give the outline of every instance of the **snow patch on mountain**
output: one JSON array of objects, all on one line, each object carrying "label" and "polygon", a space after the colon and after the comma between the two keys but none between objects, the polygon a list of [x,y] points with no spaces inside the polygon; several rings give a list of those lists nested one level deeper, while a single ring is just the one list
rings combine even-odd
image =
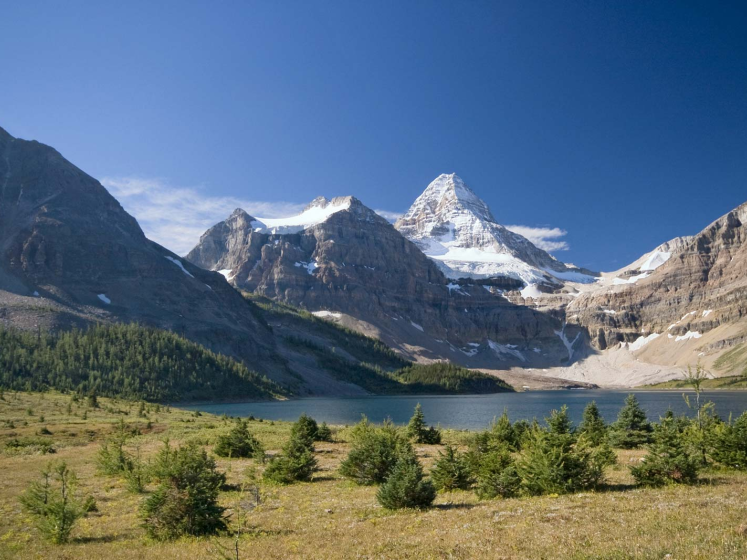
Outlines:
[{"label": "snow patch on mountain", "polygon": [[500,359],[506,356],[512,356],[518,359],[523,362],[527,361],[524,355],[518,350],[516,345],[506,344],[500,344],[492,340],[488,339],[488,344],[491,350],[493,350]]},{"label": "snow patch on mountain", "polygon": [[560,339],[566,348],[569,356],[569,360],[572,360],[574,352],[574,346],[581,334],[579,331],[573,341],[570,341],[565,333],[566,324],[565,323],[560,331],[553,331]]},{"label": "snow patch on mountain", "polygon": [[323,197],[319,197],[307,206],[301,214],[284,218],[256,218],[250,223],[255,232],[274,234],[289,234],[296,233],[325,221],[335,213],[350,208],[351,202],[350,196],[329,201]]},{"label": "snow patch on mountain", "polygon": [[170,261],[181,269],[183,273],[192,278],[194,278],[194,277],[191,273],[186,270],[182,262],[177,259],[174,258],[169,256],[164,257]]},{"label": "snow patch on mountain", "polygon": [[488,278],[501,276],[521,280],[524,284],[555,283],[559,281],[593,282],[596,278],[579,270],[571,269],[534,245],[529,240],[497,223],[487,205],[455,174],[442,174],[434,180],[416,200],[405,215],[396,222],[395,227],[437,263],[448,278]]}]

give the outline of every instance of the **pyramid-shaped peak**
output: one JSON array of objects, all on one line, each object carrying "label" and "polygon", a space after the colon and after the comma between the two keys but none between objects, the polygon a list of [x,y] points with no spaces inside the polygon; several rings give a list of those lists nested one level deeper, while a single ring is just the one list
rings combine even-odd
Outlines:
[{"label": "pyramid-shaped peak", "polygon": [[440,175],[429,184],[425,190],[416,200],[405,217],[424,213],[438,215],[445,217],[455,211],[472,213],[479,219],[491,222],[495,221],[486,203],[479,198],[464,182],[456,173]]}]

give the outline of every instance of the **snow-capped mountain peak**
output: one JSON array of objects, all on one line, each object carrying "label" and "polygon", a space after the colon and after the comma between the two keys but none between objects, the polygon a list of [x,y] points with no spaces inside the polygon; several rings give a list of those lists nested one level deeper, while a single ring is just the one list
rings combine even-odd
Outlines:
[{"label": "snow-capped mountain peak", "polygon": [[593,277],[575,269],[570,269],[520,235],[510,231],[496,221],[487,205],[455,174],[442,174],[435,179],[415,201],[406,214],[396,222],[395,227],[418,246],[437,263],[447,276],[453,278],[465,277],[480,278],[504,276],[520,280],[528,284],[553,282],[552,277],[577,281],[592,281]]}]

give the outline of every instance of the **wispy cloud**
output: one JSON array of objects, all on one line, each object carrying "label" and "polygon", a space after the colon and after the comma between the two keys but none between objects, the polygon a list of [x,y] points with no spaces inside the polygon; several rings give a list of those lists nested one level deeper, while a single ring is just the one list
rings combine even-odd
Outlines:
[{"label": "wispy cloud", "polygon": [[536,227],[517,225],[507,225],[506,228],[530,240],[533,244],[542,249],[549,252],[562,251],[568,250],[569,246],[567,242],[559,239],[567,235],[567,231],[559,228],[543,227]]},{"label": "wispy cloud", "polygon": [[208,228],[227,217],[235,208],[244,208],[250,215],[271,218],[289,216],[300,212],[304,205],[286,202],[268,202],[254,201],[225,196],[212,196],[197,188],[175,186],[159,179],[131,177],[104,177],[101,182],[126,210],[138,220],[147,237],[166,247],[180,255],[184,255],[195,246],[201,236]]},{"label": "wispy cloud", "polygon": [[403,215],[403,213],[377,209],[378,210],[374,210],[375,213],[381,216],[390,222],[394,223],[395,221]]}]

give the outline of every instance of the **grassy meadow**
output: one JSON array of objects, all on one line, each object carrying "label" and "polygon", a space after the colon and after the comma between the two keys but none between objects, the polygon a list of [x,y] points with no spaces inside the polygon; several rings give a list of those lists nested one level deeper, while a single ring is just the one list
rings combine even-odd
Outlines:
[{"label": "grassy meadow", "polygon": [[[645,454],[644,450],[618,451],[618,464],[607,470],[607,483],[602,491],[565,495],[479,501],[471,490],[439,494],[432,510],[389,512],[377,504],[375,487],[359,487],[339,476],[338,466],[349,450],[346,427],[333,427],[334,443],[316,443],[316,457],[321,468],[312,482],[283,486],[261,485],[261,502],[247,513],[247,532],[239,539],[240,558],[477,558],[730,559],[747,558],[747,473],[722,470],[704,471],[699,485],[643,489],[634,487],[628,468]],[[96,473],[96,455],[102,441],[115,432],[121,419],[142,433],[127,442],[129,451],[138,448],[144,458],[154,455],[167,437],[173,445],[195,440],[210,450],[218,435],[227,432],[232,422],[217,416],[152,405],[99,398],[99,408],[90,408],[85,399],[72,403],[69,394],[4,392],[0,408],[0,558],[49,559],[194,559],[225,558],[235,542],[232,537],[186,538],[164,543],[149,540],[137,512],[145,496],[127,492],[124,481]],[[76,524],[69,545],[51,545],[41,538],[30,517],[22,510],[18,497],[50,460],[62,459],[79,475],[79,494],[94,496],[98,509]],[[220,499],[230,515],[246,505],[238,486],[249,471],[265,468],[251,459],[217,459],[218,467],[227,473],[228,484]],[[252,420],[248,427],[271,454],[276,453],[289,435],[290,423]],[[417,445],[417,453],[427,472],[442,446]],[[465,446],[469,432],[444,431],[444,442]]]}]

